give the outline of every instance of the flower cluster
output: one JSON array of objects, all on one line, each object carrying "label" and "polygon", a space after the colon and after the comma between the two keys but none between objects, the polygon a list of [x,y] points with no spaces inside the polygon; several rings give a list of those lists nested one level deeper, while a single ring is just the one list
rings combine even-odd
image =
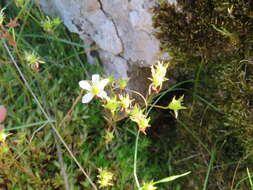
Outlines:
[{"label": "flower cluster", "polygon": [[127,112],[128,114],[129,112],[129,107],[130,109],[133,101],[134,100],[131,100],[128,94],[124,96],[123,95],[119,95],[120,102],[122,107],[122,110]]},{"label": "flower cluster", "polygon": [[[125,117],[129,116],[132,121],[136,122],[139,128],[139,131],[146,135],[146,130],[150,125],[150,117],[144,114],[144,110],[141,109],[139,105],[135,103],[135,106],[132,107],[133,102],[130,98],[129,94],[123,91],[127,84],[127,80],[120,80],[118,87],[113,86],[114,82],[113,79],[106,78],[102,80],[98,74],[94,74],[91,81],[83,80],[79,82],[79,86],[88,92],[82,97],[82,103],[89,103],[94,97],[98,97],[102,99],[104,103],[103,104],[104,108],[110,111],[112,119],[105,117],[108,122],[112,125],[112,123],[119,120],[125,118],[119,116],[122,112]],[[151,88],[157,92],[159,92],[162,87],[164,81],[169,80],[165,76],[168,65],[158,61],[158,64],[151,67],[152,75],[150,88]],[[174,97],[167,107],[156,106],[165,109],[170,109],[174,111],[176,119],[178,116],[178,111],[182,109],[186,109],[186,107],[182,106],[183,96],[178,99]],[[105,88],[109,83],[112,84],[111,90],[109,89],[110,94],[109,97],[105,89]],[[114,90],[118,88],[123,94],[117,94]]]},{"label": "flower cluster", "polygon": [[46,21],[45,19],[41,24],[42,27],[45,32],[49,33],[53,33],[56,28],[61,24],[61,21],[59,17],[54,17],[56,18],[51,19],[48,17],[46,17]]},{"label": "flower cluster", "polygon": [[100,79],[100,77],[98,74],[94,74],[91,81],[83,80],[78,83],[80,87],[88,92],[82,99],[82,103],[88,103],[96,96],[104,100],[105,100],[104,107],[109,110],[114,114],[117,110],[118,111],[120,107],[123,112],[123,110],[127,112],[128,112],[133,100],[132,101],[127,93],[124,97],[124,95],[117,95],[115,94],[111,97],[108,96],[106,91],[104,90],[110,81],[109,78],[104,79]]},{"label": "flower cluster", "polygon": [[37,71],[41,70],[40,69],[40,64],[44,64],[45,62],[40,59],[36,54],[34,51],[32,52],[25,52],[24,54],[24,58],[27,63],[28,63],[32,70]]},{"label": "flower cluster", "polygon": [[[169,109],[173,110],[176,118],[178,117],[178,111],[182,109],[186,109],[186,107],[182,106],[183,96],[178,99],[174,97],[170,103],[166,107],[155,105],[150,104],[153,97],[151,94],[151,90],[154,90],[157,94],[162,88],[163,82],[167,80],[166,75],[168,64],[164,64],[163,62],[158,62],[157,65],[151,66],[152,77],[150,79],[152,82],[149,88],[149,96],[146,98],[137,92],[135,93],[142,97],[146,105],[146,109],[142,109],[140,105],[135,101],[131,99],[127,89],[127,80],[122,80],[118,81],[118,83],[114,81],[113,77],[103,79],[97,74],[92,75],[91,81],[87,80],[83,80],[79,82],[79,86],[83,89],[86,90],[86,94],[82,98],[82,103],[89,103],[95,96],[101,99],[103,103],[103,107],[107,110],[104,117],[106,120],[108,125],[103,137],[105,140],[105,144],[110,143],[114,137],[114,133],[116,125],[114,125],[116,122],[128,117],[137,124],[140,132],[146,135],[146,129],[151,127],[150,122],[151,118],[146,114],[147,108],[150,105],[158,108],[165,109]],[[101,188],[105,188],[113,185],[114,174],[106,169],[99,169],[98,181],[97,181]],[[156,190],[155,184],[171,181],[183,175],[179,176],[174,176],[170,177],[154,182],[144,183],[142,187],[138,188],[141,190]]]},{"label": "flower cluster", "polygon": [[164,64],[163,62],[159,61],[158,62],[158,63],[154,65],[151,66],[151,72],[152,76],[153,77],[149,78],[152,82],[149,89],[149,93],[151,93],[151,89],[152,89],[156,92],[158,93],[161,90],[163,82],[167,81],[168,79],[165,77],[166,75],[168,64]]},{"label": "flower cluster", "polygon": [[113,186],[113,184],[114,174],[106,169],[99,169],[99,175],[96,177],[98,177],[98,181],[97,181],[99,184],[101,189],[102,188],[112,186]]},{"label": "flower cluster", "polygon": [[151,126],[149,124],[150,118],[145,115],[143,110],[137,105],[135,105],[133,109],[130,113],[130,119],[138,124],[139,128],[139,131],[146,135],[146,129]]},{"label": "flower cluster", "polygon": [[112,97],[114,98],[107,98],[107,100],[104,106],[106,109],[110,110],[113,115],[114,115],[118,108],[119,108],[120,104],[121,103],[117,100],[117,96]]},{"label": "flower cluster", "polygon": [[[132,109],[132,104],[133,100],[131,100],[129,94],[121,95],[116,95],[115,93],[111,92],[111,97],[107,95],[105,88],[108,84],[109,83],[109,79],[100,79],[100,77],[98,74],[94,74],[91,81],[83,80],[79,82],[79,86],[83,89],[85,89],[88,93],[85,94],[82,99],[82,103],[87,103],[91,101],[96,96],[104,100],[104,105],[103,103],[104,108],[105,108],[110,111],[114,120],[118,120],[116,113],[118,114],[122,112],[127,115],[130,115],[130,119],[138,124],[139,130],[141,132],[145,134],[146,134],[146,128],[150,127],[149,123],[150,119],[150,118],[145,115],[143,110],[137,105],[135,105]],[[119,86],[120,89],[123,86]]]},{"label": "flower cluster", "polygon": [[168,106],[169,109],[173,110],[175,114],[175,118],[179,117],[178,116],[178,111],[183,109],[187,109],[186,107],[182,106],[182,103],[184,96],[182,96],[178,99],[177,100],[174,96],[173,98],[169,105]]}]

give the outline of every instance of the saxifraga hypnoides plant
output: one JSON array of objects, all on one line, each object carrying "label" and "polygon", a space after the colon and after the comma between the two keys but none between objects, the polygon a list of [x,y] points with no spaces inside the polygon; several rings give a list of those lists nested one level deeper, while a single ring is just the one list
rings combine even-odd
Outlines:
[{"label": "saxifraga hypnoides plant", "polygon": [[[150,122],[151,118],[148,116],[152,107],[156,107],[162,109],[168,109],[173,110],[177,119],[179,110],[186,109],[182,104],[183,100],[183,96],[177,99],[174,96],[172,100],[166,107],[151,104],[156,96],[162,88],[163,82],[169,79],[165,77],[168,65],[159,60],[156,65],[151,66],[151,71],[152,75],[150,79],[151,81],[148,94],[146,98],[140,94],[140,93],[126,88],[127,84],[127,80],[123,80],[115,81],[112,77],[101,79],[99,75],[97,74],[92,75],[91,81],[83,80],[79,82],[79,86],[88,92],[82,97],[82,103],[89,103],[94,98],[98,98],[101,100],[102,104],[105,109],[105,113],[104,117],[107,122],[107,127],[104,139],[107,144],[113,140],[116,127],[116,123],[124,119],[128,118],[137,124],[139,129],[136,135],[136,140],[134,156],[134,176],[137,188],[140,190],[154,190],[158,188],[154,185],[161,183],[169,182],[181,177],[189,174],[191,172],[187,172],[180,175],[175,175],[156,181],[144,182],[141,186],[137,176],[137,160],[138,142],[140,133],[146,135],[146,129],[151,127]],[[105,168],[100,168],[98,172],[99,173],[97,182],[102,189],[114,185],[113,181],[115,180],[116,176],[112,172]],[[35,52],[25,52],[24,58],[29,64],[32,70],[39,71],[39,65],[44,63],[36,54]],[[0,23],[1,37],[7,40],[12,47],[16,49],[16,45],[15,41],[4,26],[4,8],[0,12]],[[0,134],[0,143],[1,153],[4,154],[8,152],[8,137],[10,134],[6,132],[4,126],[1,125]],[[47,16],[47,20],[41,24],[44,30],[51,34],[60,22],[57,18],[51,21]],[[137,103],[131,96],[133,94],[137,94],[142,98],[145,106],[141,103]],[[19,24],[14,20],[11,25],[7,26],[10,28],[14,28]],[[18,6],[23,7],[25,1],[16,1]],[[0,124],[4,120],[0,118]],[[1,107],[2,111],[3,112],[4,107]]]},{"label": "saxifraga hypnoides plant", "polygon": [[[107,122],[107,127],[106,132],[104,137],[106,143],[110,143],[114,137],[114,132],[116,127],[116,123],[123,119],[128,118],[137,124],[139,129],[136,138],[136,142],[134,160],[134,175],[136,184],[139,190],[153,190],[157,189],[156,184],[168,182],[172,181],[178,178],[186,175],[190,173],[190,171],[180,175],[171,176],[157,181],[144,182],[142,186],[140,184],[137,175],[137,169],[136,165],[137,159],[138,142],[140,133],[146,135],[146,129],[152,126],[149,123],[151,118],[149,116],[150,108],[148,111],[148,107],[156,107],[162,109],[168,109],[173,110],[176,118],[178,117],[178,111],[187,108],[182,105],[183,100],[183,96],[177,99],[174,97],[170,103],[165,107],[151,104],[156,94],[158,94],[162,88],[163,82],[169,79],[165,78],[168,64],[161,61],[158,61],[156,65],[151,66],[151,71],[152,75],[150,79],[151,81],[148,94],[146,98],[139,93],[135,91],[130,90],[126,88],[127,84],[127,80],[121,80],[117,81],[113,79],[113,77],[101,79],[99,75],[97,74],[92,75],[91,81],[83,80],[79,81],[79,86],[88,92],[82,97],[82,103],[88,103],[94,98],[99,98],[102,104],[105,109],[105,113],[104,117]],[[114,174],[106,169],[99,169],[98,182],[101,188],[111,186],[113,186],[113,181],[115,178]],[[135,100],[130,98],[132,94],[137,94],[143,99],[145,106],[141,106],[141,103],[137,103]]]}]

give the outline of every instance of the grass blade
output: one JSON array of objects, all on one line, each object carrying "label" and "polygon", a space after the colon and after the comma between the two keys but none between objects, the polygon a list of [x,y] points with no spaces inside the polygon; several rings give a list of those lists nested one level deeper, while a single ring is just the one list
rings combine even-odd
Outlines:
[{"label": "grass blade", "polygon": [[88,47],[83,44],[81,44],[69,41],[64,39],[53,37],[48,35],[44,35],[30,34],[24,34],[23,37],[35,38],[39,38],[51,40],[60,42],[70,45],[83,48],[90,48]]},{"label": "grass blade", "polygon": [[248,176],[251,189],[252,190],[253,190],[253,184],[250,174],[248,167],[247,170],[247,174]]},{"label": "grass blade", "polygon": [[215,160],[215,156],[216,152],[214,151],[212,151],[211,156],[210,162],[209,163],[207,172],[204,184],[203,190],[207,190],[207,186],[211,170],[212,170],[214,161]]},{"label": "grass blade", "polygon": [[47,120],[45,121],[37,122],[24,125],[18,126],[11,128],[6,128],[5,131],[10,131],[15,130],[28,128],[40,125],[44,125],[50,123],[56,122],[56,120]]}]

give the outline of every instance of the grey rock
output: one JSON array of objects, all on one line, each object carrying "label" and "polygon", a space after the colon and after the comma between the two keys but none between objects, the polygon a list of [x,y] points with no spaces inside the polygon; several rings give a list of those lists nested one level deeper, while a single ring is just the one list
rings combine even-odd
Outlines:
[{"label": "grey rock", "polygon": [[[160,50],[160,43],[153,35],[155,31],[152,25],[152,9],[159,0],[38,0],[43,9],[47,14],[60,16],[65,24],[71,32],[78,33],[88,47],[94,45],[95,44],[98,48],[99,55],[104,65],[106,74],[114,73],[116,78],[126,78],[130,76],[130,72],[134,69],[130,67],[137,68],[147,67],[153,64],[159,59],[163,58],[170,59],[169,55],[163,54]],[[90,64],[97,60],[90,55],[90,49],[87,47],[86,51]],[[137,89],[143,88],[148,85],[135,83],[134,88]],[[138,80],[138,76],[134,76],[135,80]],[[169,0],[174,4],[175,0]],[[140,75],[139,77],[144,77]]]}]

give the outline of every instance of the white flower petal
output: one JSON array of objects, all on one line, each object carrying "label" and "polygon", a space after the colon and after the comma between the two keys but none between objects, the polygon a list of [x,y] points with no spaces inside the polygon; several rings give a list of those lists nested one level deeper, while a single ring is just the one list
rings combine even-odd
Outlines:
[{"label": "white flower petal", "polygon": [[79,82],[79,86],[83,89],[90,91],[91,90],[91,86],[89,82],[84,80],[83,80]]},{"label": "white flower petal", "polygon": [[98,93],[97,96],[103,99],[107,99],[108,97],[106,92],[104,91],[102,91]]},{"label": "white flower petal", "polygon": [[95,74],[93,75],[92,76],[92,83],[94,84],[98,82],[99,82],[100,76],[99,78],[99,74]]},{"label": "white flower petal", "polygon": [[93,94],[89,93],[88,93],[82,97],[82,103],[87,103],[91,101],[94,96]]},{"label": "white flower petal", "polygon": [[100,89],[104,89],[107,84],[109,83],[109,79],[104,79],[99,82],[99,87]]}]

